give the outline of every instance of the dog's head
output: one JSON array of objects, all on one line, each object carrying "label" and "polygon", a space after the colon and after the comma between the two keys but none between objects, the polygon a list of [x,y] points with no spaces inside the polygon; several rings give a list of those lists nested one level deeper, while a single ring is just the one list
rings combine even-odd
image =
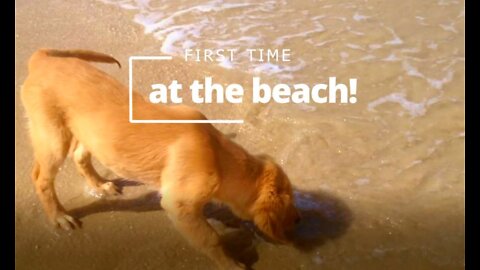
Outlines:
[{"label": "dog's head", "polygon": [[258,196],[252,211],[254,223],[261,231],[274,240],[281,243],[287,243],[287,234],[293,230],[295,225],[300,220],[300,216],[294,204],[294,199],[291,185],[287,176],[280,167],[271,160],[264,160],[263,169],[258,182]]}]

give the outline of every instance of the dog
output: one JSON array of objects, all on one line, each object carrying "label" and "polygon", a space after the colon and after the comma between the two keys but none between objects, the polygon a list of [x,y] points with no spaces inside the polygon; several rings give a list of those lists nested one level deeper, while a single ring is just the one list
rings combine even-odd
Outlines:
[{"label": "dog", "polygon": [[[28,63],[29,74],[21,89],[21,97],[29,123],[29,131],[34,153],[32,176],[37,195],[49,219],[55,226],[65,229],[79,228],[79,221],[69,215],[58,199],[54,189],[54,179],[61,164],[70,152],[78,170],[92,188],[105,194],[117,194],[119,189],[115,184],[100,177],[92,165],[91,156],[95,157],[100,163],[122,178],[132,179],[157,187],[162,196],[161,205],[175,226],[191,244],[208,256],[222,269],[243,269],[242,265],[227,256],[222,248],[219,236],[206,220],[202,212],[204,205],[210,201],[218,201],[229,206],[233,213],[242,219],[251,220],[266,236],[280,243],[287,243],[287,233],[292,230],[300,217],[294,203],[291,184],[285,172],[269,157],[251,155],[239,145],[229,139],[210,124],[141,124],[129,122],[129,91],[124,85],[88,62],[96,62],[120,64],[116,59],[108,55],[92,51],[40,49],[31,56]],[[207,119],[201,112],[184,105],[172,106],[152,104],[134,90],[130,104],[135,107],[135,119],[180,119],[203,120]]]}]

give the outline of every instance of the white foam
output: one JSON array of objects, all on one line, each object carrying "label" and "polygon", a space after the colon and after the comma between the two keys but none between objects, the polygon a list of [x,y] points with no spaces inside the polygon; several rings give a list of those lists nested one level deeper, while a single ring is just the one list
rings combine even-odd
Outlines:
[{"label": "white foam", "polygon": [[267,63],[258,64],[254,67],[252,71],[255,73],[278,74],[276,73],[288,73],[297,71],[302,69],[305,65],[305,61],[301,60],[300,60],[298,64],[294,66],[280,65],[279,64]]},{"label": "white foam", "polygon": [[317,110],[318,109],[314,106],[305,104],[306,103],[298,103],[300,104],[296,104],[299,109],[306,112],[313,112]]},{"label": "white foam", "polygon": [[407,164],[406,169],[410,168],[414,166],[422,163],[424,161],[420,160],[416,160],[412,161],[408,166]]},{"label": "white foam", "polygon": [[364,36],[365,34],[365,33],[354,30],[353,30],[349,27],[347,27],[347,30],[351,33],[358,36]]},{"label": "white foam", "polygon": [[359,45],[350,43],[347,43],[345,46],[349,48],[354,49],[365,51],[365,49]]},{"label": "white foam", "polygon": [[121,7],[128,10],[135,10],[139,9],[138,7],[131,4],[125,3],[121,3],[120,6]]},{"label": "white foam", "polygon": [[371,17],[363,15],[362,15],[357,12],[353,15],[353,19],[356,21],[362,21],[367,19]]},{"label": "white foam", "polygon": [[[249,36],[243,36],[234,40],[221,40],[213,41],[214,44],[220,48],[225,48],[237,46],[239,45],[244,46],[249,48],[253,48],[259,41],[260,43],[259,37]],[[245,55],[249,55],[245,52],[244,51]]]},{"label": "white foam", "polygon": [[148,34],[153,32],[154,28],[153,26],[155,22],[163,16],[163,13],[150,13],[144,14],[146,13],[139,13],[134,16],[134,22],[135,22],[144,26],[144,34]]},{"label": "white foam", "polygon": [[[301,54],[296,56],[290,63],[267,63],[249,62],[245,48],[273,48],[287,45],[292,42],[306,44],[304,56],[315,63],[320,63],[325,54],[340,56],[341,64],[351,64],[363,61],[382,61],[387,62],[404,61],[412,57],[407,54],[421,52],[420,48],[398,48],[392,47],[405,43],[394,30],[399,24],[384,25],[381,21],[371,19],[376,13],[370,8],[360,10],[357,4],[331,5],[329,7],[356,8],[344,16],[340,13],[325,13],[326,10],[299,8],[290,1],[255,1],[251,0],[241,1],[207,0],[201,2],[193,1],[181,1],[177,3],[169,1],[137,0],[99,0],[106,3],[116,5],[125,9],[138,10],[133,20],[144,27],[145,32],[162,42],[160,50],[165,54],[182,56],[184,49],[191,48],[229,49],[236,48],[238,52],[233,63],[227,60],[217,63],[221,67],[229,69],[238,68],[249,72],[270,74],[279,79],[293,79],[306,66]],[[446,76],[429,78],[426,70],[416,68],[413,62],[402,62],[407,75],[422,78],[433,88],[440,89],[453,78],[453,72],[443,69],[447,66],[441,65]],[[366,23],[354,23],[366,21],[372,23],[371,27],[377,27],[383,36],[382,40],[372,39],[368,41],[364,39],[370,28]],[[454,22],[447,19],[440,26],[447,31],[457,32]],[[421,23],[428,22],[430,17],[425,14],[411,18]],[[438,44],[427,41],[422,48],[437,49]],[[330,65],[317,67],[317,70],[329,70]],[[316,53],[313,49],[321,47],[326,51]],[[343,44],[336,46],[328,46],[341,40]],[[460,16],[464,16],[464,8],[459,7]],[[276,36],[272,41],[264,37]],[[321,34],[327,31],[328,26],[331,33]],[[421,56],[415,55],[415,62]],[[332,19],[339,20],[328,24]],[[320,8],[329,8],[326,4]],[[355,52],[349,49],[360,50]]]},{"label": "white foam", "polygon": [[454,71],[449,70],[446,76],[441,79],[435,79],[427,78],[428,83],[434,88],[438,89],[442,89],[444,84],[449,83],[453,78]]},{"label": "white foam", "polygon": [[397,61],[398,61],[402,60],[393,53],[390,54],[390,55],[382,59],[382,61],[392,62]]},{"label": "white foam", "polygon": [[314,45],[317,47],[321,47],[327,44],[337,41],[339,39],[332,39],[330,40],[323,41]]},{"label": "white foam", "polygon": [[274,64],[270,63],[266,63],[258,65],[253,69],[253,72],[258,73],[262,73],[264,72],[270,74],[278,73],[282,71],[282,70],[279,65]]},{"label": "white foam", "polygon": [[197,43],[191,40],[185,40],[187,41],[183,42],[182,47],[184,49],[189,49],[194,47],[194,45],[195,47]]},{"label": "white foam", "polygon": [[422,26],[427,25],[429,24],[425,23],[425,18],[420,16],[417,16],[415,17],[419,25],[424,25]]},{"label": "white foam", "polygon": [[376,111],[375,108],[380,105],[386,103],[390,102],[397,103],[400,105],[413,117],[423,116],[426,112],[426,102],[420,102],[418,103],[407,100],[405,93],[395,92],[383,97],[381,97],[369,103],[367,107],[369,111]]},{"label": "white foam", "polygon": [[451,24],[441,24],[439,25],[443,30],[455,33],[458,33],[457,29],[454,27],[454,23],[449,23]]},{"label": "white foam", "polygon": [[381,44],[371,44],[368,46],[369,48],[374,50],[379,49],[383,47]]},{"label": "white foam", "polygon": [[390,40],[385,42],[385,44],[390,45],[398,45],[403,44],[403,41],[396,33],[393,28],[383,26],[383,23],[382,26],[392,34],[393,38]]},{"label": "white foam", "polygon": [[230,69],[234,68],[234,67],[233,63],[228,59],[226,58],[225,57],[223,61],[219,63],[219,67],[220,66],[224,68]]},{"label": "white foam", "polygon": [[273,43],[274,44],[278,46],[280,46],[284,44],[286,40],[289,40],[295,38],[302,37],[304,38],[312,34],[324,32],[325,31],[325,27],[322,25],[318,25],[316,29],[311,30],[298,33],[295,34],[285,35],[277,38]]},{"label": "white foam", "polygon": [[409,76],[417,77],[425,79],[429,84],[432,87],[436,89],[442,89],[444,84],[446,84],[450,82],[453,78],[454,73],[452,70],[448,70],[446,75],[440,79],[436,79],[430,78],[426,76],[422,73],[418,71],[418,69],[413,66],[407,61],[406,60],[402,62],[403,69],[404,68]]},{"label": "white foam", "polygon": [[451,1],[453,0],[439,0],[438,3],[439,6],[445,6],[454,4],[458,4],[459,2],[455,0]]},{"label": "white foam", "polygon": [[326,17],[326,15],[318,15],[311,18],[312,21],[317,21]]},{"label": "white foam", "polygon": [[185,31],[184,30],[180,30],[176,31],[173,31],[168,34],[164,40],[160,51],[166,54],[174,54],[179,53],[178,47],[174,46],[174,43],[178,41],[183,39],[185,35]]},{"label": "white foam", "polygon": [[413,66],[407,61],[404,61],[403,60],[402,65],[404,69],[407,73],[407,75],[415,77],[425,78],[425,76],[421,73]]},{"label": "white foam", "polygon": [[370,180],[367,178],[361,178],[356,180],[355,179],[355,183],[357,186],[361,186],[366,185],[370,183]]},{"label": "white foam", "polygon": [[298,10],[286,7],[290,4],[285,1],[265,1],[261,2],[247,1],[232,2],[221,0],[208,0],[203,3],[197,3],[189,1],[184,1],[173,4],[171,2],[144,0],[99,0],[105,3],[112,4],[125,9],[134,9],[139,10],[132,21],[143,26],[145,34],[153,35],[154,38],[162,42],[160,50],[164,54],[183,56],[184,49],[196,47],[200,49],[205,48],[222,48],[226,49],[235,48],[239,50],[233,63],[227,60],[217,63],[221,67],[229,69],[237,67],[248,71],[272,74],[278,78],[293,79],[293,72],[299,71],[305,64],[301,60],[299,65],[292,63],[281,63],[262,64],[248,62],[248,54],[244,53],[246,48],[272,48],[294,39],[306,39],[326,30],[320,21],[325,15],[310,14],[310,10],[303,10],[302,16],[292,22],[285,22],[285,26],[293,24],[303,25],[310,24],[310,30],[298,33],[296,28],[284,27],[281,32],[274,28],[271,30],[278,33],[277,38],[273,43],[263,39],[262,29],[272,27],[272,21]]}]

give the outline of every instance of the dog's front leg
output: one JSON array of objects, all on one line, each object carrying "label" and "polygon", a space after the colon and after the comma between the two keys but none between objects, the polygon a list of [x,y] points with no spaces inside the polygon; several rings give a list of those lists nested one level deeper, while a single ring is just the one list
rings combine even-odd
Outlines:
[{"label": "dog's front leg", "polygon": [[[220,238],[216,231],[210,226],[203,214],[203,207],[206,202],[204,195],[207,194],[204,190],[198,190],[199,185],[194,189],[189,189],[184,185],[189,181],[185,181],[181,188],[175,187],[171,187],[167,189],[162,189],[162,198],[161,205],[167,212],[170,218],[173,222],[175,226],[194,247],[201,251],[216,262],[217,266],[221,269],[244,269],[233,260],[226,255],[221,244]],[[202,194],[202,198],[195,196]],[[194,194],[189,192],[195,190]]]},{"label": "dog's front leg", "polygon": [[73,158],[75,162],[78,171],[86,178],[88,185],[96,191],[100,195],[116,195],[120,194],[120,188],[110,181],[105,180],[97,173],[92,164],[91,159],[91,153],[80,142],[76,142],[75,148],[73,152]]}]

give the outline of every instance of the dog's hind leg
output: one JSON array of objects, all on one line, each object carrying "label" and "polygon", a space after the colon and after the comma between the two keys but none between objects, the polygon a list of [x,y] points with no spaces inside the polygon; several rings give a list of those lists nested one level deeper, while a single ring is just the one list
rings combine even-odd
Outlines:
[{"label": "dog's hind leg", "polygon": [[96,171],[92,164],[91,159],[91,153],[78,141],[73,152],[73,158],[77,168],[80,173],[86,178],[88,185],[101,195],[116,195],[120,193],[120,188],[112,182],[103,179]]},{"label": "dog's hind leg", "polygon": [[35,186],[36,192],[45,211],[50,221],[55,225],[64,229],[73,229],[79,226],[79,222],[72,217],[66,214],[65,210],[59,201],[55,191],[54,182],[55,177],[68,152],[68,146],[71,139],[71,135],[69,130],[63,126],[63,123],[49,119],[45,115],[37,114],[31,118],[30,133],[33,145],[35,160],[32,172],[32,179]]}]

